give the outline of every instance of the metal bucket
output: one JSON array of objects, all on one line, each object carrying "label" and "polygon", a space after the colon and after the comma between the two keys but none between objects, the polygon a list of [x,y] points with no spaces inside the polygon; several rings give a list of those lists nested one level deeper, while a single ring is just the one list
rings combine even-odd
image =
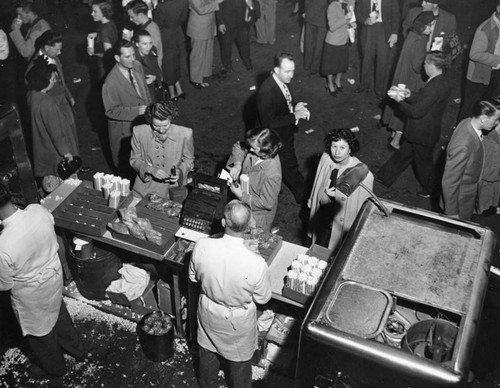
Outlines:
[{"label": "metal bucket", "polygon": [[450,321],[439,319],[430,319],[418,322],[412,325],[408,330],[403,343],[403,349],[420,357],[432,360],[439,363],[443,363],[451,360],[453,350],[458,332],[458,327]]},{"label": "metal bucket", "polygon": [[[143,350],[146,357],[152,361],[156,362],[165,361],[174,355],[174,334],[173,323],[168,314],[159,311],[155,311],[145,315],[137,325],[137,333]],[[150,334],[150,328],[155,325],[150,321],[157,319],[165,320],[169,326],[165,330],[161,330],[161,334]]]}]

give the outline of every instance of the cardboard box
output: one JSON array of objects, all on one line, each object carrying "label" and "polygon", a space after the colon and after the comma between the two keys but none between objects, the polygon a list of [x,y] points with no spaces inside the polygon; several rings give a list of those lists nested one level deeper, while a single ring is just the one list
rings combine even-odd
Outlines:
[{"label": "cardboard box", "polygon": [[158,306],[154,292],[155,282],[151,279],[142,296],[138,298],[131,301],[123,294],[119,293],[110,292],[106,292],[107,295],[111,301],[111,302],[131,308],[132,311],[139,314],[145,314],[154,311],[158,310]]},{"label": "cardboard box", "polygon": [[[316,257],[321,260],[325,261],[329,263],[323,275],[324,276],[331,264],[330,260],[331,260],[332,253],[330,249],[324,247],[319,245],[313,244],[306,253],[307,255]],[[292,289],[288,288],[285,284],[282,290],[282,295],[285,297],[304,305],[311,301],[314,297],[315,293],[308,295],[302,293]],[[321,278],[318,286],[318,288],[322,281]]]}]

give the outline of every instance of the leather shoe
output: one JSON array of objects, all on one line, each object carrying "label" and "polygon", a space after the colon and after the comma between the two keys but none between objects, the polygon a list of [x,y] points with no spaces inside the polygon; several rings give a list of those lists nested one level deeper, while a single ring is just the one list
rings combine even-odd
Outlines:
[{"label": "leather shoe", "polygon": [[32,364],[28,367],[27,372],[31,377],[35,378],[44,379],[52,377],[52,376],[45,372],[42,368],[35,364]]},{"label": "leather shoe", "polygon": [[199,89],[207,88],[210,85],[207,83],[195,83],[193,82],[191,83],[194,88]]}]

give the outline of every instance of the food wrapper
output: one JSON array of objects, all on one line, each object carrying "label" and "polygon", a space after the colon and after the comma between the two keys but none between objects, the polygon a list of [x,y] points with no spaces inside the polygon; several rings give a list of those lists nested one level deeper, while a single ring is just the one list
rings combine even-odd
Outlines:
[{"label": "food wrapper", "polygon": [[146,229],[145,231],[146,239],[156,244],[161,246],[163,242],[162,235],[161,233],[153,229]]},{"label": "food wrapper", "polygon": [[113,222],[110,222],[107,224],[109,228],[116,232],[120,234],[129,235],[129,229],[127,225],[117,220]]},{"label": "food wrapper", "polygon": [[119,211],[121,217],[123,221],[126,221],[133,222],[138,218],[137,216],[137,212],[135,207],[128,207],[126,208],[120,208]]},{"label": "food wrapper", "polygon": [[153,228],[149,219],[145,218],[136,218],[134,221],[144,230],[153,229]]}]

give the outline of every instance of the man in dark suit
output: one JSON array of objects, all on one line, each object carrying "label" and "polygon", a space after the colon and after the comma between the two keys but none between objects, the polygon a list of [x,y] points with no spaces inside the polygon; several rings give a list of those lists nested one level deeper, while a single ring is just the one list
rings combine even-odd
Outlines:
[{"label": "man in dark suit", "polygon": [[[437,18],[431,34],[429,37],[429,43],[433,42],[435,37],[449,36],[456,34],[456,20],[455,15],[440,8],[439,5],[439,0],[424,0],[421,7],[418,7],[409,9],[408,13],[403,23],[403,36],[406,37],[408,31],[416,17],[421,13],[425,11],[432,11]],[[428,45],[428,51],[431,47],[431,44]]]},{"label": "man in dark suit", "polygon": [[[373,89],[377,97],[381,100],[384,96],[388,85],[388,80],[396,50],[396,45],[401,22],[398,0],[357,0],[355,10],[356,18],[360,26],[360,38],[362,59],[361,68],[361,81],[358,92],[366,92]],[[375,79],[373,83],[373,75],[375,69]]]},{"label": "man in dark suit", "polygon": [[500,123],[500,100],[481,100],[476,102],[472,109],[473,116],[460,122],[453,134],[447,148],[447,158],[442,183],[445,212],[448,216],[466,220],[470,220],[476,207],[479,183],[481,178],[484,160],[483,134],[493,130]]},{"label": "man in dark suit", "polygon": [[[397,92],[393,93],[388,93],[391,98],[398,102],[397,109],[408,118],[403,141],[400,148],[393,155],[377,172],[376,179],[389,188],[413,161],[418,177],[423,189],[419,195],[426,198],[437,192],[435,177],[435,165],[433,161],[433,150],[440,137],[442,118],[451,94],[451,85],[443,74],[443,69],[449,62],[444,54],[434,52],[427,54],[424,64],[425,71],[429,78],[425,86],[417,93],[413,94],[406,88],[406,100],[403,94]],[[396,90],[392,86],[390,90]]]},{"label": "man in dark suit", "polygon": [[103,101],[108,122],[108,133],[112,160],[117,173],[124,177],[133,176],[135,172],[130,168],[129,161],[131,148],[130,141],[132,133],[132,122],[145,112],[146,106],[150,104],[152,100],[147,87],[143,69],[141,64],[135,60],[135,53],[133,43],[122,39],[116,44],[114,57],[117,62],[106,78],[102,90]]},{"label": "man in dark suit", "polygon": [[300,119],[309,119],[310,113],[305,102],[294,103],[293,95],[288,86],[294,76],[295,64],[292,56],[287,53],[281,53],[274,57],[274,69],[270,76],[264,81],[257,94],[257,105],[259,120],[263,128],[268,128],[276,132],[280,138],[284,146],[280,154],[283,180],[292,192],[297,203],[302,204],[304,197],[304,179],[299,170],[297,158],[295,153],[294,138],[294,134],[297,128],[297,124]]},{"label": "man in dark suit", "polygon": [[221,73],[225,73],[232,70],[232,45],[234,41],[237,46],[245,68],[250,71],[253,69],[250,53],[250,38],[249,33],[251,24],[255,22],[260,16],[260,8],[257,0],[233,0],[222,2],[219,6],[219,11],[216,11],[216,18],[219,32],[221,33],[220,39],[222,68]]}]

